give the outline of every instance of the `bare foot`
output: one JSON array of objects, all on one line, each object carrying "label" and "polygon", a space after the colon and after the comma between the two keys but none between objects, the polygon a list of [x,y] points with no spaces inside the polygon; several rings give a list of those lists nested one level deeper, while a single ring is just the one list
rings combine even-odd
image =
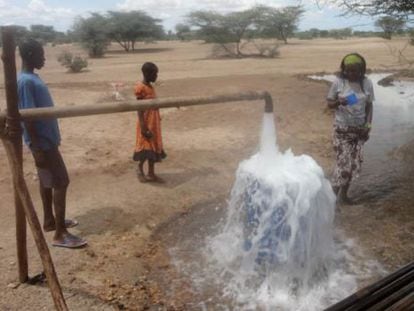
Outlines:
[{"label": "bare foot", "polygon": [[145,183],[149,181],[145,176],[145,175],[139,172],[137,172],[137,176],[138,180],[142,183]]},{"label": "bare foot", "polygon": [[165,180],[160,177],[156,175],[148,175],[147,177],[147,181],[149,182],[164,183],[165,183]]},{"label": "bare foot", "polygon": [[[78,225],[79,224],[78,221],[69,219],[65,219],[65,227],[68,228],[72,228]],[[56,230],[56,228],[55,223],[51,224],[45,225],[44,226],[43,228],[45,232],[50,232]]]}]

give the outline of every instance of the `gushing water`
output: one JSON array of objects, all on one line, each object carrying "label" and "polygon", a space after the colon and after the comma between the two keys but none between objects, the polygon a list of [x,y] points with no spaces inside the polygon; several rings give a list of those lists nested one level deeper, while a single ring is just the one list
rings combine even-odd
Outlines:
[{"label": "gushing water", "polygon": [[[190,261],[180,258],[180,252],[187,254],[194,243],[186,244],[181,251],[178,247],[170,250],[180,273],[191,277],[196,296],[191,305],[192,310],[257,310],[310,311],[322,310],[356,290],[358,281],[372,275],[373,270],[379,270],[375,262],[366,260],[351,240],[344,239],[338,231],[334,232],[333,223],[335,208],[335,197],[329,182],[324,176],[322,168],[310,157],[306,155],[296,156],[289,150],[283,153],[278,150],[273,115],[268,113],[264,117],[259,153],[240,163],[224,220],[219,225],[218,233],[206,238],[206,244],[203,248],[201,259]],[[199,247],[196,252],[199,257]]]},{"label": "gushing water", "polygon": [[208,240],[207,253],[211,264],[221,275],[224,288],[224,295],[241,309],[250,310],[320,310],[323,297],[329,287],[335,286],[337,291],[349,290],[356,285],[354,279],[344,275],[339,279],[333,272],[332,266],[336,261],[333,234],[333,223],[335,203],[335,197],[331,187],[322,170],[312,158],[306,155],[294,156],[290,150],[282,153],[277,150],[275,128],[272,114],[266,113],[264,117],[260,148],[259,152],[239,165],[231,194],[225,226],[221,232]]}]

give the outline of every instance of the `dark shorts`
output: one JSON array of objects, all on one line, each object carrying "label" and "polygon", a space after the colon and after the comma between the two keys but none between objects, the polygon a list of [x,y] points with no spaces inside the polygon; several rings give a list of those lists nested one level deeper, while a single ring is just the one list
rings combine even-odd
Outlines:
[{"label": "dark shorts", "polygon": [[40,183],[44,188],[63,188],[69,186],[69,178],[67,170],[65,164],[61,155],[57,147],[47,150],[43,151],[46,161],[46,166],[41,168],[37,167],[38,174]]}]

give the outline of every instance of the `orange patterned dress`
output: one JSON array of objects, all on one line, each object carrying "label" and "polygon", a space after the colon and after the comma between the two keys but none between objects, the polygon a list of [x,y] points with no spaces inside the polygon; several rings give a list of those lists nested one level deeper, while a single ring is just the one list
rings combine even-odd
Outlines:
[{"label": "orange patterned dress", "polygon": [[[159,109],[149,109],[144,111],[144,121],[148,129],[152,134],[152,138],[147,138],[142,136],[139,117],[138,119],[136,129],[136,142],[135,151],[132,158],[136,161],[142,161],[149,160],[155,162],[159,162],[166,157],[166,155],[163,149],[161,130],[161,119]],[[156,98],[156,94],[154,88],[141,82],[138,82],[135,87],[134,91],[137,99],[152,99]]]}]

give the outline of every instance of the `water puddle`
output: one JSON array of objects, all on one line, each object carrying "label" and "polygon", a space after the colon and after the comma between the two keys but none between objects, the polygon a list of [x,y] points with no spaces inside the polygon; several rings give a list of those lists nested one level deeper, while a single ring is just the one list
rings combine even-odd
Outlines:
[{"label": "water puddle", "polygon": [[[380,86],[377,82],[390,75],[383,72],[383,74],[371,74],[367,76],[373,81],[375,96],[373,122],[373,126],[370,135],[370,140],[364,145],[364,163],[360,178],[355,183],[351,190],[355,197],[359,198],[360,202],[378,201],[384,199],[401,186],[402,175],[407,172],[407,164],[397,160],[391,155],[400,147],[413,142],[414,132],[414,82],[404,81],[394,81],[393,85],[389,86]],[[334,78],[333,74],[324,76],[311,76],[311,79],[332,81]]]}]

